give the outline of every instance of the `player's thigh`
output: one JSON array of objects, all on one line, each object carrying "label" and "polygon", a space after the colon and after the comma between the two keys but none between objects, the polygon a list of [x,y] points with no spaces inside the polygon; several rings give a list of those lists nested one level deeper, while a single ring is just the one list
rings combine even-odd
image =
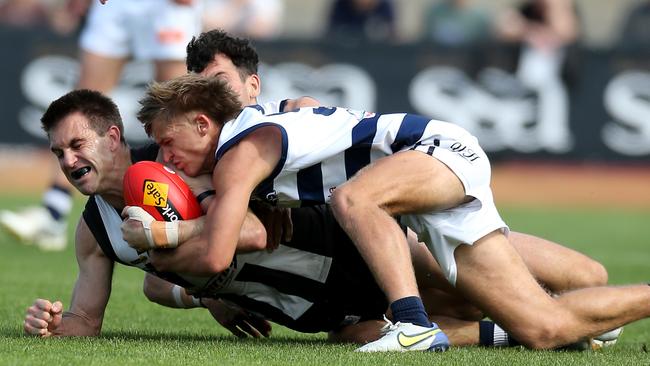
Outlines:
[{"label": "player's thigh", "polygon": [[461,245],[454,251],[458,270],[456,287],[468,300],[480,308],[488,316],[508,330],[528,329],[543,325],[544,319],[555,321],[560,321],[566,314],[548,294],[539,285],[530,273],[522,259],[504,235],[498,232],[494,232],[477,241],[473,246]]},{"label": "player's thigh", "polygon": [[532,275],[548,289],[556,293],[573,289],[592,286],[600,286],[607,284],[607,271],[600,263],[579,252],[548,240],[531,235],[515,232],[511,232],[508,239],[521,256]]},{"label": "player's thigh", "polygon": [[87,89],[96,90],[104,93],[108,93],[116,86],[120,79],[122,70],[127,60],[125,58],[109,57],[86,51],[81,51],[81,68],[79,81],[77,87],[80,89]]},{"label": "player's thigh", "polygon": [[447,280],[438,263],[424,243],[420,243],[415,239],[416,235],[410,230],[408,230],[408,242],[413,266],[416,277],[418,288],[423,289],[428,288],[432,288],[444,291],[450,293],[457,294],[455,289]]},{"label": "player's thigh", "polygon": [[353,177],[334,191],[348,198],[370,202],[384,208],[391,214],[413,213],[435,211],[441,210],[457,206],[465,201],[466,197],[463,185],[458,177],[444,164],[436,158],[419,151],[404,151],[379,159],[361,170]]},{"label": "player's thigh", "polygon": [[155,68],[155,79],[158,81],[163,81],[172,79],[187,73],[186,65],[184,60],[154,60]]}]

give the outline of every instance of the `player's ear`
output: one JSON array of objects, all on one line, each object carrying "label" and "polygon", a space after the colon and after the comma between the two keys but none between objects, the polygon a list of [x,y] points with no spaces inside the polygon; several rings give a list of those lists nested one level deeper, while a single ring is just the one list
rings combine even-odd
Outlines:
[{"label": "player's ear", "polygon": [[122,135],[120,130],[117,126],[113,125],[111,126],[110,126],[106,133],[106,136],[108,136],[110,140],[110,142],[111,150],[115,150],[121,145],[122,141]]},{"label": "player's ear", "polygon": [[211,122],[212,122],[209,117],[204,114],[200,113],[196,115],[195,120],[197,130],[200,136],[204,136],[208,133]]},{"label": "player's ear", "polygon": [[261,91],[261,81],[258,75],[257,74],[253,74],[248,77],[246,85],[249,97],[253,98],[257,98],[259,95]]}]

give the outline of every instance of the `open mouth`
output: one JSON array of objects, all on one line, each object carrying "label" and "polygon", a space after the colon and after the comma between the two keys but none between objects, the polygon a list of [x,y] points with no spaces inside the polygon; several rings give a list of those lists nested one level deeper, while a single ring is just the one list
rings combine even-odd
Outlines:
[{"label": "open mouth", "polygon": [[89,167],[83,167],[81,168],[76,170],[72,172],[71,173],[71,177],[76,180],[80,179],[91,171],[91,168]]}]

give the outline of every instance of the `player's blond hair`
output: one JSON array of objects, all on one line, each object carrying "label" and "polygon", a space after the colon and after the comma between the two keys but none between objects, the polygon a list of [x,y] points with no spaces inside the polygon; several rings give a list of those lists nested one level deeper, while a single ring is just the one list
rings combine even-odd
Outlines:
[{"label": "player's blond hair", "polygon": [[169,122],[175,117],[190,112],[199,112],[205,114],[218,124],[222,124],[234,118],[242,108],[238,97],[225,81],[215,77],[208,77],[195,74],[188,74],[168,81],[153,83],[149,87],[145,95],[139,102],[141,106],[137,117],[143,125],[147,134],[151,135],[151,123],[155,120]]}]

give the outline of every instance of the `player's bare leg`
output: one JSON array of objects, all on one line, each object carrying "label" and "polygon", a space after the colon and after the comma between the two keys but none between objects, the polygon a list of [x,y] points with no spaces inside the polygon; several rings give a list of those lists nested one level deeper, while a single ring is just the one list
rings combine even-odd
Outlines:
[{"label": "player's bare leg", "polygon": [[505,329],[516,339],[527,347],[537,349],[546,349],[559,347],[598,335],[631,322],[650,316],[650,286],[642,285],[619,287],[595,287],[571,291],[565,293],[556,298],[551,297],[537,283],[516,250],[509,244],[506,237],[498,232],[494,232],[477,241],[473,246],[462,245],[456,249],[455,256],[458,269],[457,288],[467,299],[485,311],[488,316]]},{"label": "player's bare leg", "polygon": [[361,170],[351,179],[334,191],[331,200],[333,213],[339,223],[354,242],[391,304],[395,320],[401,322],[412,322],[420,325],[426,322],[413,317],[405,319],[397,312],[404,298],[417,299],[420,305],[407,242],[391,214],[438,211],[457,206],[468,200],[461,182],[444,164],[421,152],[409,151],[392,155],[379,160]]},{"label": "player's bare leg", "polygon": [[531,235],[512,231],[507,238],[521,256],[532,275],[552,293],[558,294],[568,290],[606,285],[608,280],[608,274],[604,266],[598,262],[581,253],[548,240]]},{"label": "player's bare leg", "polygon": [[186,65],[184,60],[154,60],[155,70],[155,80],[159,81],[163,81],[172,79],[179,76],[187,73]]},{"label": "player's bare leg", "polygon": [[103,93],[108,94],[117,84],[121,75],[122,70],[127,60],[124,58],[117,58],[109,57],[86,51],[82,51],[80,56],[81,62],[81,69],[80,76],[77,87],[79,89],[89,89],[99,91]]},{"label": "player's bare leg", "polygon": [[[515,232],[511,232],[508,238],[509,242],[521,256],[528,269],[536,280],[548,291],[553,294],[559,294],[569,290],[597,286],[603,286],[607,284],[608,275],[602,264],[574,250],[544,239],[532,235]],[[409,231],[408,238],[412,260],[420,293],[423,298],[428,296],[424,302],[429,315],[435,314],[468,320],[482,318],[482,311],[471,304],[446,280],[437,262],[423,243],[418,243],[415,234]]]}]

